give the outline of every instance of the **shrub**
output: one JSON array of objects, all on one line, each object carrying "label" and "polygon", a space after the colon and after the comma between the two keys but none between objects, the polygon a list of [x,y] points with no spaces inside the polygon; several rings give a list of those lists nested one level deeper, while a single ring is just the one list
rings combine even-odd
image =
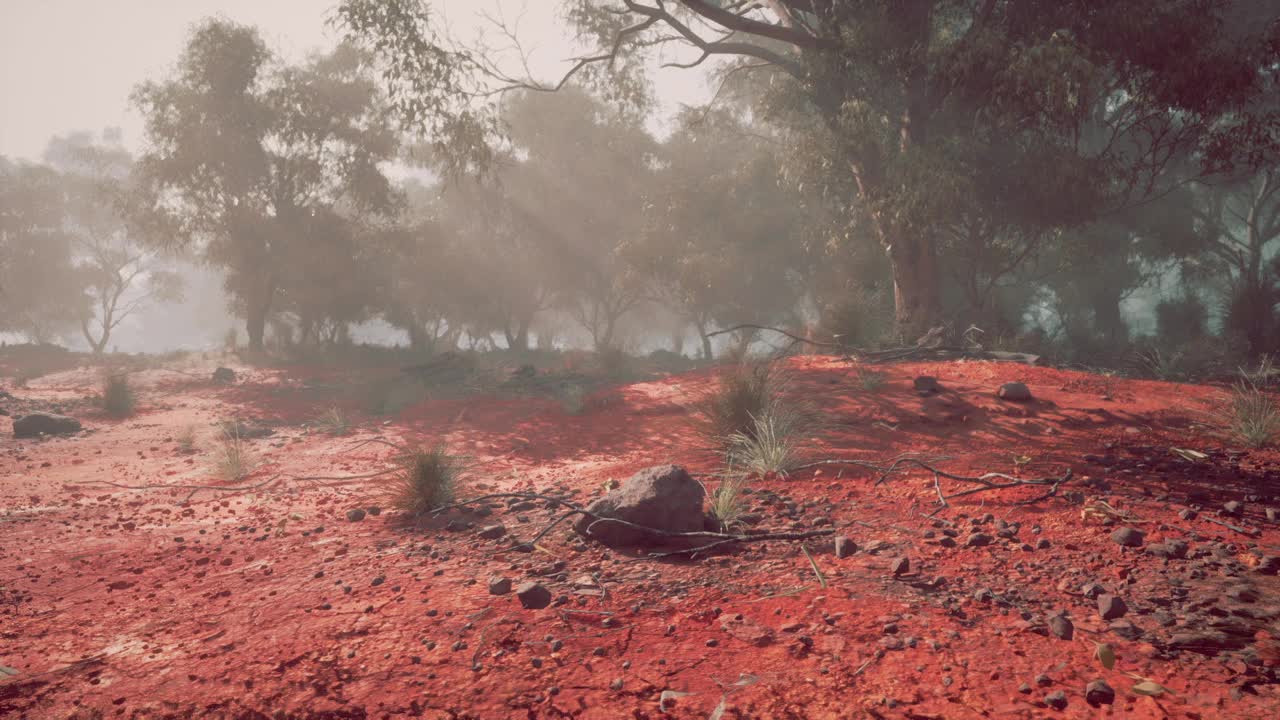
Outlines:
[{"label": "shrub", "polygon": [[414,518],[419,518],[450,503],[453,499],[457,483],[463,468],[461,458],[449,454],[444,448],[437,447],[432,449],[418,449],[404,454],[396,459],[400,471],[390,478],[386,492],[387,503]]},{"label": "shrub", "polygon": [[556,395],[564,412],[570,415],[580,415],[586,411],[588,391],[582,384],[568,383],[558,387]]},{"label": "shrub", "polygon": [[114,373],[106,376],[103,381],[101,403],[103,408],[109,416],[116,418],[130,417],[134,412],[136,403],[133,390],[129,382],[127,374],[121,373]]},{"label": "shrub", "polygon": [[318,429],[329,434],[339,436],[348,434],[350,431],[350,424],[346,414],[337,406],[331,408],[315,420],[315,424]]},{"label": "shrub", "polygon": [[738,431],[728,437],[725,451],[726,463],[731,471],[739,471],[761,475],[774,472],[784,477],[800,463],[796,439],[802,432],[802,420],[796,412],[776,407],[769,407],[761,415],[753,417],[750,432]]},{"label": "shrub", "polygon": [[602,374],[611,379],[622,379],[630,376],[632,369],[631,357],[623,350],[615,347],[607,347],[597,351],[595,358]]},{"label": "shrub", "polygon": [[743,491],[747,484],[745,475],[731,474],[724,478],[711,495],[709,511],[719,524],[723,532],[727,531],[740,520],[746,509]]},{"label": "shrub", "polygon": [[251,473],[255,464],[251,447],[246,440],[241,437],[238,423],[228,422],[221,425],[221,438],[215,459],[217,475],[226,480],[234,482],[242,479]]},{"label": "shrub", "polygon": [[196,450],[196,431],[194,426],[188,425],[177,435],[176,439],[179,450],[184,453],[190,454]]},{"label": "shrub", "polygon": [[872,392],[876,391],[882,388],[886,382],[886,378],[883,373],[878,372],[866,369],[860,369],[857,373],[857,381],[860,388],[865,391]]},{"label": "shrub", "polygon": [[725,449],[733,443],[732,438],[739,435],[750,437],[756,432],[756,418],[762,418],[780,403],[786,380],[771,362],[735,364],[722,371],[717,379],[715,388],[699,399],[694,408],[695,423],[700,434],[715,446]]},{"label": "shrub", "polygon": [[1280,430],[1280,408],[1262,389],[1245,379],[1241,379],[1233,388],[1229,395],[1220,405],[1215,413],[1216,424],[1225,429],[1230,435],[1250,448],[1259,448],[1270,444]]}]

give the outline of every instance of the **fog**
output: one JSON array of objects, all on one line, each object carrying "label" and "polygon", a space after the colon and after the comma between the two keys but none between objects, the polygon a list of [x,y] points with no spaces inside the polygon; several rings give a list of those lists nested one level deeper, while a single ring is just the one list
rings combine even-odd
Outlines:
[{"label": "fog", "polygon": [[[1,331],[9,342],[55,342],[86,353],[221,348],[230,338],[264,351],[369,343],[407,346],[418,352],[579,348],[711,357],[776,346],[788,338],[865,348],[935,343],[966,350],[1016,349],[1071,363],[1127,369],[1177,357],[1179,374],[1227,367],[1280,350],[1276,248],[1280,233],[1280,180],[1277,163],[1276,9],[1265,2],[1227,2],[1165,13],[1157,36],[1195,38],[1132,55],[1124,16],[1105,13],[1085,24],[1072,9],[1024,25],[1001,9],[993,23],[962,2],[953,16],[806,10],[791,2],[761,3],[724,16],[698,2],[613,15],[600,3],[300,1],[5,3],[0,10]],[[932,47],[927,57],[890,52],[906,36]],[[846,28],[880,29],[855,38]]]}]

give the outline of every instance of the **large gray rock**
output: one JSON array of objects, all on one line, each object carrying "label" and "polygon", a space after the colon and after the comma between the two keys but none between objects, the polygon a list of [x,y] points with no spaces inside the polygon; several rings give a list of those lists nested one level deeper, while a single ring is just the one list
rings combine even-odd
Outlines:
[{"label": "large gray rock", "polygon": [[704,530],[703,502],[705,493],[703,486],[692,478],[684,468],[672,464],[648,468],[637,473],[617,488],[592,502],[586,509],[597,517],[580,516],[574,528],[577,533],[612,547],[671,545],[672,538],[609,521],[615,519],[643,527],[672,533],[695,532]]},{"label": "large gray rock", "polygon": [[83,429],[80,421],[71,417],[49,413],[35,412],[15,419],[13,423],[14,438],[31,438],[43,435],[53,435],[74,433]]}]

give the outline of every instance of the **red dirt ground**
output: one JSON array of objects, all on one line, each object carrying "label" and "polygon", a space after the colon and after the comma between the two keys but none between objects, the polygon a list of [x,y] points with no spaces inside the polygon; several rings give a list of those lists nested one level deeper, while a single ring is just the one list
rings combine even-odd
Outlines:
[{"label": "red dirt ground", "polygon": [[[860,546],[849,558],[836,559],[829,538],[807,544],[828,585],[823,588],[797,543],[770,542],[691,562],[616,554],[557,529],[532,555],[513,551],[511,539],[481,540],[474,530],[412,529],[390,512],[349,523],[345,511],[378,503],[376,481],[339,479],[385,469],[394,450],[366,439],[445,444],[476,461],[461,493],[564,489],[583,502],[645,466],[677,461],[698,475],[715,469],[689,430],[684,405],[710,382],[707,371],[624,387],[619,402],[572,417],[552,401],[494,398],[423,401],[391,421],[359,414],[353,434],[337,438],[304,427],[333,402],[315,389],[352,383],[356,372],[237,368],[243,379],[229,388],[206,382],[211,365],[139,373],[141,412],[126,421],[108,420],[86,406],[97,375],[85,368],[38,378],[7,402],[11,412],[57,404],[85,420],[84,434],[40,441],[0,440],[0,666],[0,716],[20,718],[709,718],[720,704],[723,718],[1273,718],[1280,703],[1276,673],[1280,583],[1263,558],[1280,554],[1280,527],[1263,516],[1268,503],[1280,509],[1280,452],[1232,453],[1198,425],[1220,388],[1103,378],[1075,372],[982,362],[895,365],[881,389],[861,389],[854,364],[836,358],[804,357],[789,361],[795,389],[822,411],[825,425],[815,456],[882,460],[907,452],[949,457],[937,464],[953,472],[1076,473],[1059,498],[1019,505],[1036,491],[1023,487],[960,498],[929,520],[938,500],[932,474],[913,469],[878,485],[868,470],[834,468],[756,482],[751,502],[766,528],[836,527]],[[262,462],[248,480],[257,490],[216,491],[179,486],[227,486],[212,475],[216,420],[235,416],[275,425],[276,435],[252,442]],[[1135,515],[1148,544],[1183,538],[1190,558],[1168,560],[1112,542],[1113,526],[1082,518],[1082,503],[1098,500]],[[541,579],[564,603],[535,611],[486,590],[493,576]],[[480,525],[501,521],[515,538],[531,538],[555,512],[495,504],[491,518],[451,515]],[[1081,589],[1091,581],[1126,600],[1130,613],[1109,625]],[[993,537],[1000,521],[1019,524],[1016,538],[968,548],[963,541],[976,520]],[[996,400],[993,390],[1009,379],[1026,381],[1038,399],[1027,406]],[[1085,703],[1085,685],[1098,678],[1116,690],[1115,704],[1096,708]],[[947,391],[928,399],[911,391],[915,374],[935,374]],[[1063,610],[1075,623],[1074,641],[1046,632],[1046,619]],[[1174,637],[1208,629],[1226,632],[1226,649]],[[1117,661],[1107,670],[1093,656],[1097,642],[1113,645]],[[1168,688],[1160,697],[1138,696],[1135,675]],[[184,426],[199,430],[194,454],[178,447]],[[1218,515],[1225,500],[1246,501],[1243,518]],[[1044,696],[1060,689],[1069,703],[1063,711],[1046,707]],[[1172,447],[1207,451],[1207,461],[1184,460]],[[895,579],[888,566],[904,555],[912,571]],[[960,531],[958,548],[939,544],[951,527]],[[1255,537],[1230,530],[1211,518],[1259,531]],[[1201,515],[1185,521],[1178,512],[1194,504]]]}]

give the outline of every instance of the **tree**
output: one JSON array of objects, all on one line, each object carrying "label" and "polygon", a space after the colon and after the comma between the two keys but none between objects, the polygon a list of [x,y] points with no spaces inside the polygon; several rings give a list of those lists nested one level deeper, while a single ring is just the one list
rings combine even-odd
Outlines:
[{"label": "tree", "polygon": [[[1083,224],[1105,209],[1151,189],[1151,179],[1176,148],[1199,147],[1214,164],[1252,155],[1252,146],[1275,143],[1276,116],[1255,116],[1250,105],[1280,54],[1280,43],[1263,33],[1275,20],[1275,6],[1222,0],[1171,3],[1163,0],[1029,0],[1015,3],[992,0],[777,0],[759,3],[727,3],[710,0],[666,2],[570,0],[566,5],[571,23],[598,44],[569,71],[600,82],[622,97],[643,95],[641,56],[675,46],[693,51],[680,67],[695,67],[712,58],[728,58],[745,72],[769,73],[776,82],[775,117],[809,133],[816,118],[828,149],[823,166],[847,177],[891,263],[899,334],[912,338],[943,320],[939,258],[942,229],[964,211],[980,210],[994,182],[1028,202],[1065,198],[1072,202],[1047,206],[1066,215],[1035,218],[1038,224]],[[446,147],[456,140],[459,165],[474,161],[482,124],[466,100],[486,91],[478,83],[558,89],[567,79],[547,85],[505,74],[481,52],[460,49],[437,30],[427,7],[413,0],[343,0],[338,20],[384,59],[389,87],[413,120]]]},{"label": "tree", "polygon": [[50,166],[61,172],[66,191],[64,222],[72,239],[75,262],[82,273],[91,301],[79,318],[81,333],[95,355],[105,351],[115,327],[154,300],[175,301],[181,298],[181,280],[178,274],[168,269],[157,252],[146,247],[127,220],[131,204],[137,201],[135,184],[132,177],[132,157],[119,143],[118,135],[106,132],[101,144],[85,133],[55,138],[48,145],[44,158]]},{"label": "tree", "polygon": [[19,333],[36,342],[46,342],[74,326],[87,310],[89,299],[85,291],[85,276],[76,265],[73,238],[65,222],[67,200],[64,179],[51,168],[27,164],[14,164],[0,157],[0,331]]},{"label": "tree", "polygon": [[[395,156],[399,138],[387,121],[381,93],[364,71],[361,53],[346,45],[297,67],[279,65],[254,29],[227,21],[210,19],[196,26],[170,80],[144,83],[136,89],[133,99],[145,117],[149,147],[139,162],[150,200],[145,216],[157,228],[153,235],[196,247],[205,262],[225,269],[234,307],[244,316],[251,349],[261,349],[267,318],[282,299],[291,277],[297,291],[298,275],[287,270],[311,250],[311,233],[334,222],[391,212],[397,197],[380,164]],[[329,255],[336,263],[344,262],[340,253]]]}]

